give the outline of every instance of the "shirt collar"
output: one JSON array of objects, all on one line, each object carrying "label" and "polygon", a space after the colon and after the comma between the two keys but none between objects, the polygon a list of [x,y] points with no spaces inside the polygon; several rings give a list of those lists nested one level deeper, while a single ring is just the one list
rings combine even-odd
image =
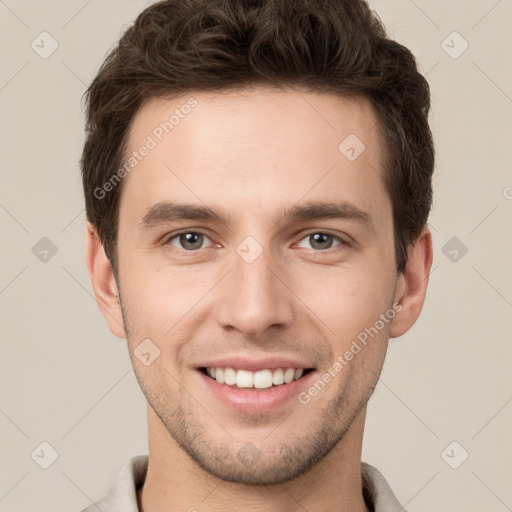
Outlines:
[{"label": "shirt collar", "polygon": [[[123,467],[116,481],[105,498],[81,512],[90,512],[97,511],[96,504],[102,510],[108,510],[112,512],[139,512],[137,504],[137,491],[143,484],[145,480],[148,466],[148,455],[138,455],[130,459]],[[368,507],[373,512],[406,512],[397,499],[384,477],[376,468],[365,462],[361,462],[361,472],[364,497]]]}]

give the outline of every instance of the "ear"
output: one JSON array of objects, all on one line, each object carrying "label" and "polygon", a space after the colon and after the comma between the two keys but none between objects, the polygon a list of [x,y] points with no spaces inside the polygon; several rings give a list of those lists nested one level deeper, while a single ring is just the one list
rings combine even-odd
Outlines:
[{"label": "ear", "polygon": [[122,314],[118,288],[114,276],[112,268],[103,248],[96,229],[90,222],[87,223],[86,246],[86,262],[92,285],[98,305],[108,324],[110,331],[116,336],[124,339],[127,337]]},{"label": "ear", "polygon": [[432,236],[429,228],[425,226],[417,240],[408,248],[408,260],[403,271],[399,276],[395,296],[394,304],[400,304],[401,308],[397,313],[391,324],[390,333],[391,338],[399,337],[408,331],[414,324],[419,316],[422,309],[426,294],[433,257],[432,242]]}]

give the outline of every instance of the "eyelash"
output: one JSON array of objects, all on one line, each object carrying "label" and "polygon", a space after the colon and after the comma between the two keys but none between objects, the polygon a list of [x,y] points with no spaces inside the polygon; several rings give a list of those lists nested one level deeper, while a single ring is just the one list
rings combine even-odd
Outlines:
[{"label": "eyelash", "polygon": [[[331,247],[327,249],[321,250],[309,249],[318,255],[327,254],[331,254],[336,248],[347,247],[350,245],[347,241],[329,230],[313,230],[303,235],[299,242],[312,235],[319,234],[331,236],[340,242],[337,246]],[[191,233],[201,235],[209,239],[211,238],[207,234],[200,230],[192,230],[188,229],[173,234],[165,239],[164,246],[169,246],[171,241],[184,234],[189,234]],[[190,250],[174,248],[181,252],[193,254],[199,252],[201,249]]]}]

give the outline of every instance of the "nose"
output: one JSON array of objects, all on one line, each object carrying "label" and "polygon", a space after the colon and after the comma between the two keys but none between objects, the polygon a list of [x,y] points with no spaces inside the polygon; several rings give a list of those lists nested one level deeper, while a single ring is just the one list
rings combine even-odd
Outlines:
[{"label": "nose", "polygon": [[235,252],[233,259],[233,267],[222,281],[218,296],[217,319],[223,329],[235,329],[247,336],[257,337],[270,328],[285,328],[291,325],[294,317],[293,298],[293,292],[290,288],[286,273],[271,254],[269,249],[265,249],[254,261],[249,262]]}]

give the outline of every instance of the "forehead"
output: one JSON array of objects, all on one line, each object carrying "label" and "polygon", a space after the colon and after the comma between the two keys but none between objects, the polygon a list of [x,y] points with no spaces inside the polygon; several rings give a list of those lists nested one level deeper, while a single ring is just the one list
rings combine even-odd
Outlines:
[{"label": "forehead", "polygon": [[138,111],[131,125],[127,140],[126,161],[132,160],[133,166],[126,176],[121,202],[141,212],[150,205],[178,197],[189,202],[221,205],[244,211],[249,204],[257,204],[266,211],[275,210],[278,204],[297,202],[300,198],[329,200],[357,198],[360,208],[373,209],[385,206],[387,199],[383,189],[383,152],[376,114],[368,100],[360,97],[349,98],[333,94],[255,87],[238,90],[219,92],[194,92],[169,99],[155,98],[148,100]]}]

